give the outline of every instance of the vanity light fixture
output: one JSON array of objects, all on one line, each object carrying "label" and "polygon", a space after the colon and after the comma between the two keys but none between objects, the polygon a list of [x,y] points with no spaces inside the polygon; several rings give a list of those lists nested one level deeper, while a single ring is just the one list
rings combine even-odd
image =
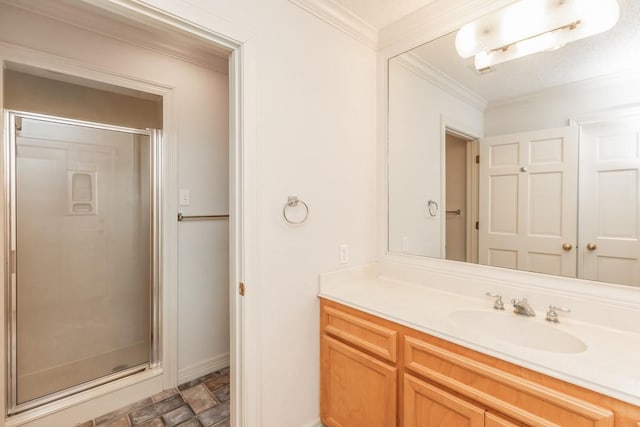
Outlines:
[{"label": "vanity light fixture", "polygon": [[475,67],[479,70],[501,63],[538,52],[557,49],[570,42],[591,36],[606,31],[614,26],[619,17],[620,9],[616,0],[521,0],[516,3],[480,18],[462,27],[456,35],[456,49],[459,55],[465,59],[475,55]]}]

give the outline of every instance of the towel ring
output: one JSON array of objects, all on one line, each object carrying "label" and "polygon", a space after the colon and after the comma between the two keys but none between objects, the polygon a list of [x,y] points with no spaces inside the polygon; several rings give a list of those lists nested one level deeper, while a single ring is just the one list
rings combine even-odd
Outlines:
[{"label": "towel ring", "polygon": [[[309,213],[309,208],[307,204],[296,196],[288,196],[288,199],[283,208],[282,213],[285,220],[286,221],[291,224],[300,224],[306,221],[308,217]],[[290,219],[287,215],[287,208],[292,207],[296,207],[301,203],[305,209],[305,213],[302,219],[298,221],[294,221]]]}]

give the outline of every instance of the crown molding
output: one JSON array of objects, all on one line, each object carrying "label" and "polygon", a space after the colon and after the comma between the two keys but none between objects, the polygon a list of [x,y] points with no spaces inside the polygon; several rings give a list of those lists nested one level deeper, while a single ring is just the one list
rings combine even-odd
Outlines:
[{"label": "crown molding", "polygon": [[67,24],[144,49],[148,50],[224,74],[228,74],[228,53],[219,48],[213,47],[203,42],[196,42],[193,37],[177,33],[167,35],[160,29],[141,28],[134,22],[128,22],[125,18],[117,19],[102,13],[97,9],[93,12],[65,1],[33,0],[27,3],[19,2],[9,2],[5,0],[0,0],[0,4],[19,9],[50,19]]},{"label": "crown molding", "polygon": [[378,48],[378,30],[347,9],[332,0],[288,0],[292,3],[342,31],[374,50]]},{"label": "crown molding", "polygon": [[515,0],[436,0],[385,27],[380,29],[378,39],[378,50],[387,50],[387,56],[394,56],[446,34],[457,29],[461,26],[483,15],[515,2]]},{"label": "crown molding", "polygon": [[427,63],[411,51],[404,54],[393,58],[392,60],[451,95],[456,98],[482,111],[484,111],[488,104],[487,100],[456,81]]}]

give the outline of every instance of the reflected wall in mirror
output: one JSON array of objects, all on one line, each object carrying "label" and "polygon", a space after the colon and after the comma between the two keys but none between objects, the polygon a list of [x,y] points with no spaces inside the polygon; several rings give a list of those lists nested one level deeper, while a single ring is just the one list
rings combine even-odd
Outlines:
[{"label": "reflected wall in mirror", "polygon": [[640,286],[640,23],[640,3],[633,0],[617,0],[621,16],[609,31],[553,49],[476,70],[473,57],[462,59],[456,51],[454,32],[388,60],[389,93],[388,104],[388,251],[630,285]]}]

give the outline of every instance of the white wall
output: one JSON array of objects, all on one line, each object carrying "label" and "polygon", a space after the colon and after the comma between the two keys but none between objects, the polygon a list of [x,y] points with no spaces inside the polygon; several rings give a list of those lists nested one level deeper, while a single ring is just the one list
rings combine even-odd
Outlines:
[{"label": "white wall", "polygon": [[[305,426],[318,420],[319,413],[319,350],[318,273],[339,268],[339,244],[349,243],[351,265],[374,260],[376,254],[376,54],[353,39],[285,0],[207,0],[175,1],[152,0],[147,3],[212,29],[229,22],[255,34],[257,53],[258,225],[258,283],[247,283],[247,291],[259,294],[261,413],[259,422],[264,426]],[[300,226],[288,226],[280,215],[288,195],[297,195],[310,205],[309,221]]]},{"label": "white wall", "polygon": [[[389,248],[391,252],[403,252],[434,257],[441,257],[441,230],[445,201],[442,192],[441,168],[442,156],[441,150],[442,122],[443,116],[462,124],[469,128],[481,131],[483,118],[481,110],[453,96],[406,67],[397,60],[390,60],[389,65]],[[427,214],[427,200],[435,200],[440,207],[436,216],[432,217]],[[408,247],[403,251],[403,237],[407,237]]]},{"label": "white wall", "polygon": [[[47,52],[118,73],[160,83],[175,88],[178,116],[179,187],[191,189],[191,206],[182,208],[184,214],[228,213],[228,77],[223,74],[68,25],[7,7],[0,14],[0,40]],[[228,284],[228,221],[201,221],[181,224],[179,228],[178,353],[179,378],[184,380],[219,362],[228,360],[229,345]],[[168,197],[178,197],[169,193]]]},{"label": "white wall", "polygon": [[580,115],[594,113],[609,109],[635,104],[640,97],[640,80],[636,72],[629,76],[620,76],[616,78],[600,79],[568,85],[564,87],[549,89],[530,96],[523,97],[507,102],[502,102],[494,105],[490,104],[485,112],[485,136],[493,136],[525,131],[559,127],[568,125],[569,119]]}]

